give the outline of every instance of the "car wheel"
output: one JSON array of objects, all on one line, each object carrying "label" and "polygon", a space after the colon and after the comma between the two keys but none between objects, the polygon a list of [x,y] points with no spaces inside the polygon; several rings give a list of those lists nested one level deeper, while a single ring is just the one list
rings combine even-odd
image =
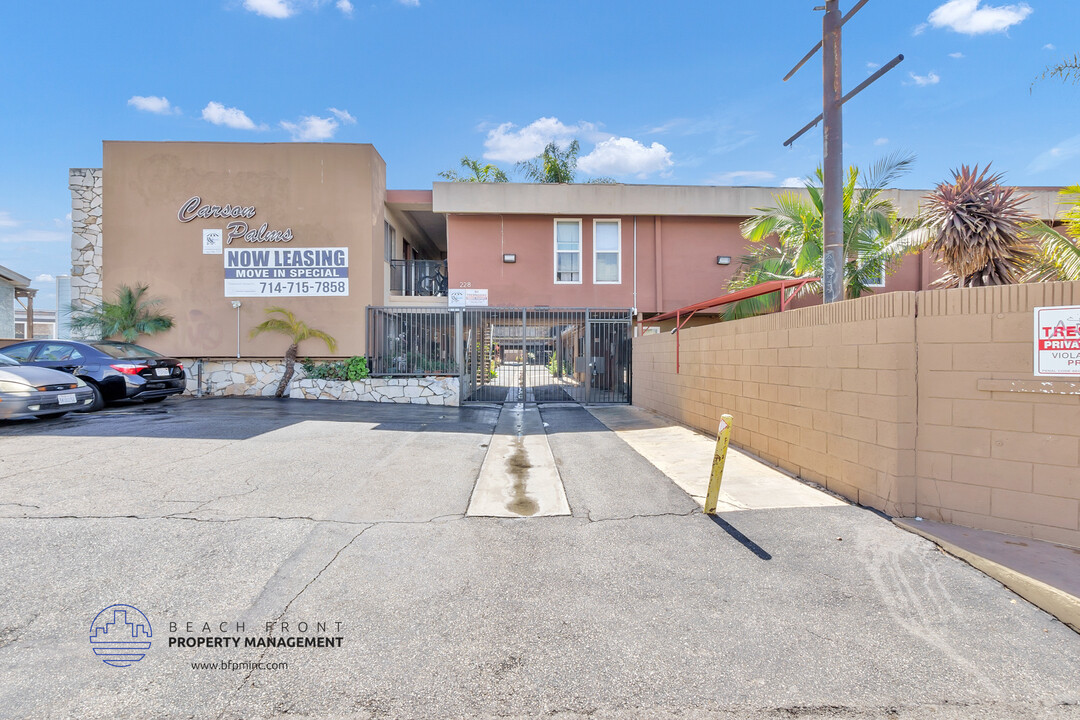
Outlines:
[{"label": "car wheel", "polygon": [[165,400],[167,396],[157,397],[147,398],[142,401],[148,403],[159,403]]},{"label": "car wheel", "polygon": [[43,414],[36,415],[37,418],[42,420],[49,419],[53,419],[62,417],[68,413],[68,411],[63,411],[63,412]]},{"label": "car wheel", "polygon": [[87,385],[93,392],[93,402],[88,406],[78,411],[79,412],[93,412],[101,410],[106,405],[102,394],[99,388],[94,383],[88,382]]}]

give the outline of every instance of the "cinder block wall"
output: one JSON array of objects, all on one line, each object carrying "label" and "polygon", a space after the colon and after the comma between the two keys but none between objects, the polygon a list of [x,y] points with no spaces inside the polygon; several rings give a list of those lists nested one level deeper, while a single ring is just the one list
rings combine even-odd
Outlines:
[{"label": "cinder block wall", "polygon": [[917,328],[919,372],[918,376],[917,513],[926,518],[1080,546],[1080,383],[1053,378],[1035,378],[1033,371],[1034,307],[1080,304],[1080,283],[1054,283],[919,293]]},{"label": "cinder block wall", "polygon": [[667,333],[634,339],[634,402],[708,432],[715,432],[720,414],[731,413],[735,418],[733,442],[770,462],[863,504],[896,515],[911,515],[915,509],[915,292],[901,292],[680,331],[680,373],[676,373],[676,337]]},{"label": "cinder block wall", "polygon": [[1080,383],[1033,376],[1033,308],[1080,304],[1080,282],[890,294],[681,331],[681,373],[675,374],[675,336],[668,334],[643,336],[634,340],[634,402],[708,432],[715,432],[718,417],[727,411],[735,416],[734,443],[781,467],[863,504],[894,515],[922,517],[1080,546]]}]

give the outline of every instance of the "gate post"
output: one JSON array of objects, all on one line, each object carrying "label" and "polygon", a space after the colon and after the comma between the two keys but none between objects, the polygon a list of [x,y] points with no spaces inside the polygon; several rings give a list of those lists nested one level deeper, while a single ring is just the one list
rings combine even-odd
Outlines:
[{"label": "gate post", "polygon": [[465,340],[463,326],[463,310],[459,309],[450,311],[454,313],[455,339],[455,361],[459,378],[459,392],[463,387],[462,382],[465,371]]}]

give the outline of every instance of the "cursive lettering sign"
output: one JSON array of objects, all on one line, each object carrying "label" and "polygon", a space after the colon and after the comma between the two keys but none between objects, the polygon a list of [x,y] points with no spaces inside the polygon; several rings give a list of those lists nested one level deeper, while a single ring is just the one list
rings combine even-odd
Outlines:
[{"label": "cursive lettering sign", "polygon": [[241,238],[250,243],[288,243],[294,238],[290,227],[282,231],[268,229],[268,223],[263,223],[259,228],[249,229],[248,223],[241,221],[235,221],[228,224],[226,244],[231,244],[233,240]]},{"label": "cursive lettering sign", "polygon": [[250,219],[256,215],[256,208],[252,206],[246,206],[226,204],[222,206],[203,204],[199,196],[193,196],[185,203],[180,208],[177,215],[179,221],[185,223],[190,222],[197,218],[245,218]]}]

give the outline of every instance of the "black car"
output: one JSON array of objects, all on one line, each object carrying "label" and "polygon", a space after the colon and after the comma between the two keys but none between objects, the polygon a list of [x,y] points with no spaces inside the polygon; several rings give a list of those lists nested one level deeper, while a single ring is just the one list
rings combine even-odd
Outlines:
[{"label": "black car", "polygon": [[0,349],[6,355],[24,365],[45,367],[69,373],[84,381],[94,391],[94,402],[82,410],[87,411],[97,410],[116,400],[133,399],[156,402],[184,391],[186,376],[181,362],[132,343],[113,341],[97,341],[83,342],[64,340],[36,340],[16,343]]}]

